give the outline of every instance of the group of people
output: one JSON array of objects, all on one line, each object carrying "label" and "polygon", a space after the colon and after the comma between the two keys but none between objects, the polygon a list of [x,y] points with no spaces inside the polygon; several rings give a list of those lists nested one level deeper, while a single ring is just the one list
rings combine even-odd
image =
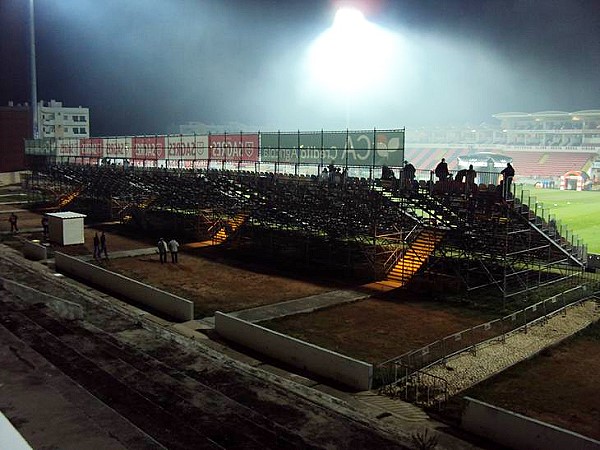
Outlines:
[{"label": "group of people", "polygon": [[[510,193],[510,189],[515,173],[515,171],[511,163],[507,163],[507,166],[499,173],[503,176],[500,182],[500,186],[503,197],[507,198]],[[457,172],[454,178],[455,181],[466,183],[468,185],[474,185],[477,173],[474,169],[472,163],[468,169],[462,169]],[[436,167],[434,172],[439,181],[452,180],[452,176],[448,169],[448,165],[443,157]]]},{"label": "group of people", "polygon": [[324,167],[319,177],[319,182],[322,184],[328,184],[331,186],[338,186],[343,184],[347,176],[347,170],[345,169],[342,171],[340,167],[335,167],[332,161],[327,167]]},{"label": "group of people", "polygon": [[93,251],[93,255],[94,259],[100,259],[103,253],[106,260],[108,257],[106,239],[105,231],[102,231],[99,237],[97,231],[93,239],[93,244],[94,248]]},{"label": "group of people", "polygon": [[[405,160],[401,171],[399,183],[401,188],[408,189],[414,187],[416,170],[412,164]],[[383,165],[381,179],[390,181],[395,182],[397,181],[393,170],[386,165]]]},{"label": "group of people", "polygon": [[171,239],[168,243],[165,239],[161,237],[158,242],[157,246],[160,259],[160,263],[162,264],[167,262],[167,252],[170,252],[171,258],[172,263],[178,263],[178,249],[180,245],[176,239]]},{"label": "group of people", "polygon": [[[11,233],[19,232],[18,225],[18,216],[13,211],[8,219],[11,229]],[[48,238],[49,226],[48,218],[45,214],[41,219],[41,223],[43,231],[44,238]]]},{"label": "group of people", "polygon": [[[475,184],[475,180],[477,173],[474,169],[472,163],[468,169],[462,169],[457,172],[453,180],[461,182],[471,185]],[[436,167],[434,172],[439,181],[444,181],[449,180],[450,182],[453,178],[448,169],[448,165],[443,157]]]},{"label": "group of people", "polygon": [[[178,263],[178,250],[180,245],[176,239],[171,239],[168,243],[164,238],[160,238],[157,245],[161,264],[167,262],[167,252],[171,253],[171,259],[172,263]],[[108,260],[107,241],[106,236],[103,230],[99,236],[97,231],[93,239],[93,255],[94,259],[100,259],[103,255]],[[14,212],[10,215],[8,220],[11,226],[11,232],[18,232],[18,217]],[[48,217],[44,215],[41,220],[44,236],[47,237],[49,229],[48,221]]]}]

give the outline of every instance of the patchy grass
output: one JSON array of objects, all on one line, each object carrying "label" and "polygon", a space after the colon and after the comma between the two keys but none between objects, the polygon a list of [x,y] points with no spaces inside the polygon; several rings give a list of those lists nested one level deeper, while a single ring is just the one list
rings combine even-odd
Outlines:
[{"label": "patchy grass", "polygon": [[[349,304],[341,305],[306,314],[297,315],[260,323],[260,325],[334,351],[371,363],[379,363],[429,344],[446,336],[485,322],[495,317],[473,309],[441,303],[415,300],[410,298],[389,300],[371,298]],[[405,293],[405,297],[411,297],[410,293]]]}]

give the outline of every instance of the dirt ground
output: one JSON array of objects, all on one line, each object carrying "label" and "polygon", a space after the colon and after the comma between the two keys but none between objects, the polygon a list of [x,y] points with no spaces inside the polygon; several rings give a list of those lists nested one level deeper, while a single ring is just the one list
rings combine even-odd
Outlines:
[{"label": "dirt ground", "polygon": [[[122,258],[110,257],[114,252],[154,247],[153,239],[146,236],[127,234],[118,224],[101,224],[85,227],[85,244],[61,247],[51,243],[51,249],[73,255],[91,255],[93,251],[93,237],[96,232],[106,231],[109,260],[100,263],[103,267],[194,301],[196,318],[212,316],[215,311],[231,312],[327,292],[332,290],[358,287],[343,281],[317,279],[311,276],[281,272],[274,267],[232,257],[217,247],[180,252],[178,264],[167,263],[161,265],[157,254]],[[374,298],[313,313],[262,323],[267,327],[362,360],[377,363],[432,342],[447,335],[486,321],[491,318],[481,313],[424,301],[415,302],[413,297],[404,300],[401,293],[394,300]],[[25,211],[19,213],[21,228],[36,228],[40,226],[41,215]],[[39,232],[30,233],[29,237],[43,240],[43,235]],[[0,225],[8,228],[8,220]]]},{"label": "dirt ground", "polygon": [[433,342],[445,336],[484,322],[490,318],[481,313],[426,301],[403,300],[400,293],[397,299],[392,300],[372,298],[311,313],[261,323],[261,325],[355,358],[373,363],[379,363]]},{"label": "dirt ground", "polygon": [[395,426],[392,433],[383,431],[377,410],[362,412],[347,406],[345,401],[331,401],[323,394],[262,370],[253,369],[206,347],[203,343],[164,328],[157,333],[158,324],[115,307],[111,300],[63,277],[58,277],[41,265],[25,260],[14,249],[1,245],[0,275],[80,305],[84,314],[81,320],[66,319],[33,296],[28,301],[7,290],[0,290],[0,387],[0,409],[34,449],[77,449],[86,448],[121,450],[132,449],[267,448],[407,448],[401,444],[407,441],[409,430]]},{"label": "dirt ground", "polygon": [[213,315],[215,311],[231,312],[308,296],[338,289],[341,285],[330,282],[318,282],[293,278],[289,275],[279,274],[269,268],[221,259],[213,259],[196,254],[192,255],[180,251],[178,264],[170,263],[160,264],[158,255],[123,258],[109,261],[108,266],[111,270],[162,289],[193,301],[195,305],[195,317],[200,318]]},{"label": "dirt ground", "polygon": [[21,204],[15,203],[17,204],[0,204],[0,232],[6,232],[10,231],[10,225],[8,221],[11,212],[14,211],[17,216],[18,220],[17,224],[20,230],[35,228],[41,228],[41,221],[42,215],[23,209]]},{"label": "dirt ground", "polygon": [[[329,280],[318,280],[297,274],[280,272],[275,268],[250,261],[224,257],[220,249],[200,249],[179,251],[179,264],[168,263],[161,265],[157,254],[136,257],[118,258],[111,256],[116,252],[154,247],[154,238],[134,233],[117,224],[106,224],[86,225],[84,232],[85,243],[80,245],[61,246],[45,240],[41,228],[41,214],[22,209],[20,204],[0,205],[0,231],[10,231],[8,219],[11,210],[16,210],[19,221],[19,238],[37,239],[48,244],[51,250],[78,256],[93,254],[93,235],[105,231],[109,261],[101,261],[102,266],[142,282],[147,283],[191,300],[195,303],[196,318],[214,315],[215,311],[229,312],[299,298],[348,287],[348,283]],[[22,230],[37,229],[28,233]],[[5,240],[13,237],[5,235]]]},{"label": "dirt ground", "polygon": [[[261,324],[270,328],[362,360],[378,363],[430,343],[445,336],[491,319],[483,313],[399,295],[396,299],[369,299],[307,314],[280,319]],[[336,289],[352,287],[345,284],[280,272],[271,267],[229,258],[217,249],[181,253],[179,264],[160,264],[157,255],[123,258],[102,262],[107,268],[195,301],[196,318],[212,315],[217,310],[228,312],[304,297]],[[581,337],[514,368],[468,392],[471,396],[572,430],[600,440],[600,406],[597,377],[600,372],[600,339]],[[85,228],[85,245],[64,247],[59,250],[74,255],[92,254],[94,232],[106,230],[109,253],[154,246],[152,237],[122,235],[112,225]],[[18,214],[20,229],[40,227],[41,215],[21,210]],[[0,231],[9,231],[8,211],[21,205],[0,205]],[[27,237],[40,238],[42,232],[34,232]]]},{"label": "dirt ground", "polygon": [[540,356],[516,366],[489,380],[467,391],[466,395],[509,410],[600,440],[600,388],[598,382],[600,371],[600,323],[596,323],[586,332],[553,349],[544,351]]}]

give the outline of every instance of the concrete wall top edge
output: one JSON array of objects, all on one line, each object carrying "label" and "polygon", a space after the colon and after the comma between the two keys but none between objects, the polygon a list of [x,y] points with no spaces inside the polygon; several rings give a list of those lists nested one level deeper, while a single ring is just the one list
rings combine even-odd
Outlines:
[{"label": "concrete wall top edge", "polygon": [[215,322],[219,316],[225,316],[228,318],[239,321],[268,332],[273,334],[303,345],[313,348],[320,351],[325,351],[329,353],[340,357],[355,363],[363,365],[368,367],[372,367],[372,364],[362,361],[340,353],[327,349],[318,346],[309,342],[301,340],[296,338],[259,325],[255,323],[249,322],[219,311],[215,311]]}]

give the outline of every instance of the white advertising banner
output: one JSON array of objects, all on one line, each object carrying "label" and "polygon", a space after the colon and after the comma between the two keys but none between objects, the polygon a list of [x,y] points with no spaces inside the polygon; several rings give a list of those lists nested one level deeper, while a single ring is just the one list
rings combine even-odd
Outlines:
[{"label": "white advertising banner", "polygon": [[181,135],[177,136],[167,136],[166,141],[166,160],[204,160],[208,159],[208,136],[204,135],[200,136],[195,135],[191,136],[187,135]]},{"label": "white advertising banner", "polygon": [[132,155],[132,137],[117,137],[115,138],[104,138],[104,156],[108,158],[120,158],[131,159]]}]

